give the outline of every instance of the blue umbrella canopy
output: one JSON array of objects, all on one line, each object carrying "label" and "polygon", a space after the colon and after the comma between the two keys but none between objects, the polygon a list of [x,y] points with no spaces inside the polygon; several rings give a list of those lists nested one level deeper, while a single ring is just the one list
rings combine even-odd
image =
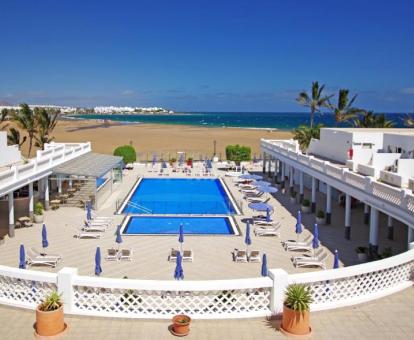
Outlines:
[{"label": "blue umbrella canopy", "polygon": [[24,245],[22,244],[20,245],[19,254],[19,268],[22,269],[26,269],[25,251]]},{"label": "blue umbrella canopy", "polygon": [[119,244],[121,244],[123,241],[121,234],[121,225],[118,225],[117,227],[116,234],[116,238],[115,242]]},{"label": "blue umbrella canopy", "polygon": [[273,211],[273,207],[266,203],[261,202],[257,203],[249,203],[249,208],[250,208],[257,211],[266,211],[268,210]]},{"label": "blue umbrella canopy", "polygon": [[266,254],[263,254],[262,258],[262,262],[261,275],[264,277],[268,276],[267,259],[267,258]]},{"label": "blue umbrella canopy", "polygon": [[182,260],[181,253],[178,253],[177,256],[176,261],[176,265],[174,273],[174,278],[177,280],[182,280],[184,279],[184,275],[182,265]]},{"label": "blue umbrella canopy", "polygon": [[263,178],[263,177],[259,175],[245,174],[241,175],[238,177],[242,179],[259,180]]},{"label": "blue umbrella canopy", "polygon": [[48,245],[47,232],[46,226],[44,223],[42,227],[42,233],[41,231],[42,237],[42,247],[44,248],[48,247],[49,243]]},{"label": "blue umbrella canopy", "polygon": [[256,180],[254,184],[257,186],[270,186],[271,184],[270,182],[261,180]]},{"label": "blue umbrella canopy", "polygon": [[315,249],[319,248],[319,235],[318,226],[315,222],[314,226],[313,237],[312,244],[312,248]]},{"label": "blue umbrella canopy", "polygon": [[95,275],[99,276],[100,275],[102,271],[101,264],[101,256],[100,247],[98,247],[96,248],[95,259]]},{"label": "blue umbrella canopy", "polygon": [[333,269],[335,269],[339,268],[339,255],[337,250],[335,250],[334,256],[334,260]]},{"label": "blue umbrella canopy", "polygon": [[261,186],[257,187],[257,189],[259,192],[268,193],[274,193],[278,192],[278,189],[268,185],[266,186]]},{"label": "blue umbrella canopy", "polygon": [[182,253],[182,245],[184,241],[184,233],[183,224],[181,223],[179,227],[179,236],[178,240],[180,244],[180,253]]}]

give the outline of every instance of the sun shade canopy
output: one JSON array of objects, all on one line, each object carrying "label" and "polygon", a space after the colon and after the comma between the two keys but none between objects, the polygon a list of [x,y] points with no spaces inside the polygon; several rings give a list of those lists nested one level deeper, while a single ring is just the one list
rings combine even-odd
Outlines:
[{"label": "sun shade canopy", "polygon": [[86,154],[64,163],[54,168],[53,173],[56,175],[74,175],[92,177],[100,177],[112,169],[121,167],[123,165],[123,161],[122,157],[89,152],[91,153]]}]

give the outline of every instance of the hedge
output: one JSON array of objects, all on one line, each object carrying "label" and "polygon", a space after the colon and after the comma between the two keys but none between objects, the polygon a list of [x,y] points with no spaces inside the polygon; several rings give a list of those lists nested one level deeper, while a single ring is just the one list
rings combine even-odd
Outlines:
[{"label": "hedge", "polygon": [[123,145],[125,146],[120,146],[115,149],[113,154],[116,156],[120,156],[124,158],[123,159],[124,164],[132,163],[136,161],[136,152],[133,146],[129,145]]},{"label": "hedge", "polygon": [[241,146],[237,144],[238,145],[228,145],[226,148],[226,156],[227,160],[234,161],[234,162],[239,163],[242,161],[247,161],[251,160],[251,148],[247,146]]}]

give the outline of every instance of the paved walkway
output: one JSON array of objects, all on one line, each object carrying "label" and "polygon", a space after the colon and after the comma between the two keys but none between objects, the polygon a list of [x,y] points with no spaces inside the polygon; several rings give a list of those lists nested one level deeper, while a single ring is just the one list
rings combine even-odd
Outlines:
[{"label": "paved walkway", "polygon": [[[382,299],[361,305],[330,311],[313,313],[310,318],[313,331],[312,339],[330,340],[339,339],[350,339],[354,340],[365,339],[379,339],[405,340],[412,339],[414,333],[413,312],[414,298],[414,288],[410,288],[401,292]],[[175,338],[168,332],[169,320],[158,321],[83,317],[66,316],[65,318],[70,328],[64,339],[100,340],[107,339],[121,340],[126,339],[171,339]],[[280,321],[276,320],[259,319],[194,321],[188,339],[209,339],[243,340],[258,339],[262,340],[271,339],[286,339],[278,330]],[[33,339],[33,325],[35,321],[35,312],[31,311],[0,306],[0,339]]]}]

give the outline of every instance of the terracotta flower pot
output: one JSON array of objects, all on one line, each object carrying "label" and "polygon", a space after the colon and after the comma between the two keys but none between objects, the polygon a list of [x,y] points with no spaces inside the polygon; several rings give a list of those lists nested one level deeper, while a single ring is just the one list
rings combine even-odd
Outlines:
[{"label": "terracotta flower pot", "polygon": [[190,326],[191,319],[189,316],[183,315],[175,315],[172,320],[173,324],[172,329],[174,334],[180,336],[188,335],[190,330],[189,328]]},{"label": "terracotta flower pot", "polygon": [[309,311],[305,311],[301,312],[293,310],[285,306],[283,308],[283,312],[281,328],[282,332],[288,335],[310,335],[311,331],[309,320],[309,315],[310,315]]},{"label": "terracotta flower pot", "polygon": [[66,324],[65,326],[64,320],[63,305],[59,309],[52,311],[45,312],[40,310],[37,306],[36,313],[36,333],[41,336],[52,336],[57,335],[61,333],[66,329]]}]

